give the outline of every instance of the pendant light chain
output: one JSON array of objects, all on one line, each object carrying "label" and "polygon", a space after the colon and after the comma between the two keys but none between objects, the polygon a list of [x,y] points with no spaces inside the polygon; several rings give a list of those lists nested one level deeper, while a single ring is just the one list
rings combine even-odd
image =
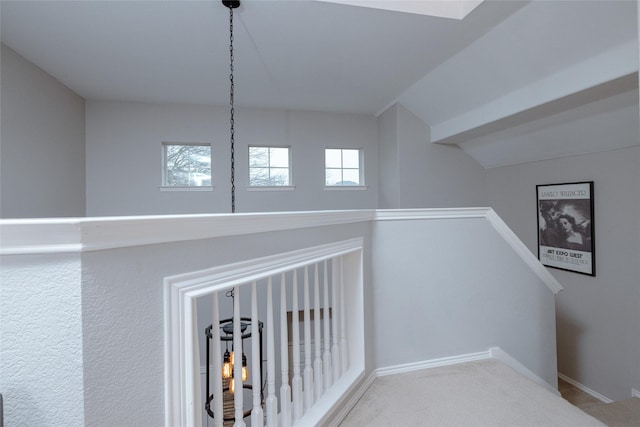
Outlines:
[{"label": "pendant light chain", "polygon": [[233,63],[234,58],[233,45],[233,7],[229,7],[230,19],[230,45],[229,49],[230,53],[230,127],[230,140],[231,162],[231,212],[235,214],[235,170],[234,127],[234,81],[233,70],[234,72]]}]

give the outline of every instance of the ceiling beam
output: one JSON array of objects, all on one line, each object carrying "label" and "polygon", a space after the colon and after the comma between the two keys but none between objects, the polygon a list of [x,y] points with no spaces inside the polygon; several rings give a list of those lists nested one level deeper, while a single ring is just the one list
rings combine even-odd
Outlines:
[{"label": "ceiling beam", "polygon": [[556,100],[564,98],[628,75],[638,71],[638,50],[636,42],[632,41],[561,70],[551,75],[505,95],[474,109],[445,121],[431,126],[431,142],[456,144],[460,142],[458,136],[471,133],[475,129],[485,128],[493,123],[504,121],[510,117],[518,115],[525,117],[522,113],[539,108]]}]

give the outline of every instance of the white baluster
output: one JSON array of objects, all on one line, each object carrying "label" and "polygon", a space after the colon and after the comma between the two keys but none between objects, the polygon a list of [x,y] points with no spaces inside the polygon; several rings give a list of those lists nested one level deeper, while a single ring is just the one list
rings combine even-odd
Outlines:
[{"label": "white baluster", "polygon": [[219,314],[218,293],[214,293],[212,305],[212,328],[211,332],[212,336],[212,367],[211,378],[213,387],[211,392],[213,396],[212,402],[213,406],[212,410],[214,414],[213,423],[214,427],[223,427],[223,389],[221,373],[222,372],[221,355],[221,344],[220,333]]},{"label": "white baluster", "polygon": [[340,359],[339,336],[339,327],[338,320],[340,316],[340,312],[339,308],[341,303],[339,300],[338,289],[338,273],[337,258],[332,258],[332,299],[333,303],[332,318],[332,357],[333,379],[334,384],[339,379],[340,375]]},{"label": "white baluster", "polygon": [[339,285],[340,293],[340,349],[341,371],[341,375],[347,372],[348,366],[348,357],[346,334],[346,309],[344,272],[344,257],[340,257],[340,281]]},{"label": "white baluster", "polygon": [[324,285],[323,289],[324,297],[324,314],[323,318],[324,336],[323,344],[324,350],[323,356],[324,380],[324,390],[328,389],[332,384],[332,374],[331,355],[330,348],[331,344],[330,337],[330,311],[328,277],[328,260],[325,260],[323,264],[323,278]]},{"label": "white baluster", "polygon": [[233,376],[235,385],[234,402],[235,418],[234,427],[245,427],[243,416],[243,398],[242,375],[242,362],[241,364],[243,350],[242,346],[241,329],[240,298],[239,287],[235,286],[233,292],[234,297],[233,326],[233,344],[235,356],[234,371]]},{"label": "white baluster", "polygon": [[321,345],[322,339],[321,330],[320,297],[319,289],[320,287],[318,271],[318,263],[314,263],[314,333],[315,355],[313,370],[314,368],[314,394],[315,400],[318,400],[323,393],[323,379],[322,370],[323,368],[321,356]]},{"label": "white baluster", "polygon": [[252,283],[251,296],[251,339],[252,355],[251,360],[252,382],[252,389],[253,403],[251,415],[251,427],[262,427],[264,423],[264,416],[261,404],[261,372],[260,367],[261,363],[260,346],[260,336],[258,311],[257,285],[255,281]]},{"label": "white baluster", "polygon": [[281,427],[291,427],[291,390],[289,385],[288,348],[287,315],[287,309],[286,286],[285,273],[282,273],[280,291],[281,296],[280,309],[280,329],[281,357],[281,378],[280,399],[281,415],[280,422]]},{"label": "white baluster", "polygon": [[267,397],[265,402],[267,418],[267,427],[277,427],[277,399],[275,393],[275,352],[274,348],[275,344],[273,310],[272,287],[272,278],[271,275],[268,279],[267,294],[267,315],[266,324],[267,346]]},{"label": "white baluster", "polygon": [[293,398],[292,402],[293,410],[293,421],[294,423],[302,417],[303,413],[303,402],[302,379],[300,375],[300,344],[298,294],[297,274],[297,270],[294,270],[293,275],[292,306],[292,329],[293,347],[292,351],[293,355],[293,369],[292,390]]},{"label": "white baluster", "polygon": [[313,390],[313,373],[311,353],[311,329],[309,291],[308,266],[305,266],[304,271],[304,334],[305,356],[304,379],[304,405],[305,413],[312,406],[314,401]]}]

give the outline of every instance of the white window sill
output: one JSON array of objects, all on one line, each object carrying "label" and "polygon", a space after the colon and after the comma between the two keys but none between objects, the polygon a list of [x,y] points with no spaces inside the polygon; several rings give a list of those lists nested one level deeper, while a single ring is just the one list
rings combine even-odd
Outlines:
[{"label": "white window sill", "polygon": [[296,186],[250,186],[246,187],[247,191],[291,191],[295,190]]},{"label": "white window sill", "polygon": [[324,189],[327,190],[360,190],[360,191],[369,189],[368,188],[368,186],[348,186],[344,185],[346,186],[325,186]]},{"label": "white window sill", "polygon": [[178,191],[178,192],[182,191],[193,192],[212,191],[216,187],[210,186],[195,186],[189,187],[169,186],[162,186],[158,187],[160,191],[174,192]]}]

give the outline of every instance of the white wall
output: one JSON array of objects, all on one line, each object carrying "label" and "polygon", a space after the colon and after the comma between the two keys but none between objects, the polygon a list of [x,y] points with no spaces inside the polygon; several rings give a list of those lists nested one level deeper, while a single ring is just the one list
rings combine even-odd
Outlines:
[{"label": "white wall", "polygon": [[81,263],[79,254],[51,254],[49,255],[3,256],[0,271],[1,294],[0,305],[0,334],[1,338],[0,377],[0,390],[3,394],[5,426],[84,426],[84,397],[82,316],[81,305]]},{"label": "white wall", "polygon": [[[136,103],[87,101],[87,216],[230,212],[230,183],[229,112],[226,107],[159,105]],[[377,149],[376,118],[363,115],[237,108],[235,119],[236,212],[320,210],[373,208],[377,207]],[[161,145],[162,141],[181,142],[212,142],[213,184],[215,188],[212,192],[161,192]],[[248,177],[248,145],[290,145],[292,150],[292,178],[295,189],[291,191],[247,191]],[[366,190],[324,190],[324,147],[363,148],[365,157],[364,163]]]},{"label": "white wall", "polygon": [[375,367],[388,367],[483,351],[495,346],[500,347],[553,387],[557,384],[555,333],[554,294],[513,251],[484,218],[462,218],[397,221],[376,221],[373,231],[373,303],[375,342]]},{"label": "white wall", "polygon": [[466,207],[486,205],[485,170],[458,146],[431,144],[430,139],[430,128],[416,116],[401,105],[395,103],[381,115],[378,122],[379,150],[380,208]]},{"label": "white wall", "polygon": [[379,208],[385,209],[400,208],[400,173],[399,169],[398,114],[398,107],[392,106],[382,113],[378,118],[378,160],[379,164],[378,168],[379,194]]},{"label": "white wall", "polygon": [[[360,223],[335,226],[238,236],[98,251],[83,254],[83,283],[82,292],[83,310],[85,401],[86,424],[94,426],[118,426],[125,425],[158,426],[164,424],[164,379],[163,294],[162,279],[166,276],[189,272],[264,256],[362,236],[369,247],[370,223]],[[202,310],[200,325],[210,324],[210,311]],[[370,281],[369,255],[365,262],[365,280]],[[370,307],[370,291],[365,288],[365,306]],[[366,364],[372,370],[372,357]],[[370,347],[366,354],[373,354]]]},{"label": "white wall", "polygon": [[1,45],[1,122],[0,199],[0,218],[21,218],[85,216],[84,100],[40,69],[20,56],[5,45]]},{"label": "white wall", "polygon": [[[9,238],[0,241],[2,269],[1,329],[3,336],[2,370],[8,425],[112,426],[129,425],[155,426],[164,424],[164,277],[353,238],[363,238],[364,291],[365,377],[375,368],[482,351],[498,345],[547,382],[555,385],[554,294],[482,217],[462,218],[454,211],[451,219],[438,210],[432,219],[370,222],[374,215],[354,219],[351,212],[319,215],[316,222],[295,222],[303,218],[290,214],[274,220],[272,215],[236,216],[187,217],[141,218],[25,223],[7,222],[1,225]],[[210,311],[203,309],[198,322],[203,325],[210,323]],[[207,239],[197,232],[197,224],[203,224],[210,236],[224,236]],[[479,240],[483,246],[480,250],[472,245]]]},{"label": "white wall", "polygon": [[[537,217],[535,193],[537,184],[594,181],[596,277],[553,269],[549,269],[566,289],[557,296],[558,346],[558,368],[560,372],[613,400],[630,398],[632,387],[638,390],[640,383],[640,275],[638,267],[640,256],[640,229],[637,222],[640,217],[640,146],[629,148],[487,170],[490,204],[518,235],[533,253],[537,255]],[[638,115],[636,111],[634,123],[619,122],[619,126],[638,128]],[[609,138],[620,137],[615,132]]]}]

